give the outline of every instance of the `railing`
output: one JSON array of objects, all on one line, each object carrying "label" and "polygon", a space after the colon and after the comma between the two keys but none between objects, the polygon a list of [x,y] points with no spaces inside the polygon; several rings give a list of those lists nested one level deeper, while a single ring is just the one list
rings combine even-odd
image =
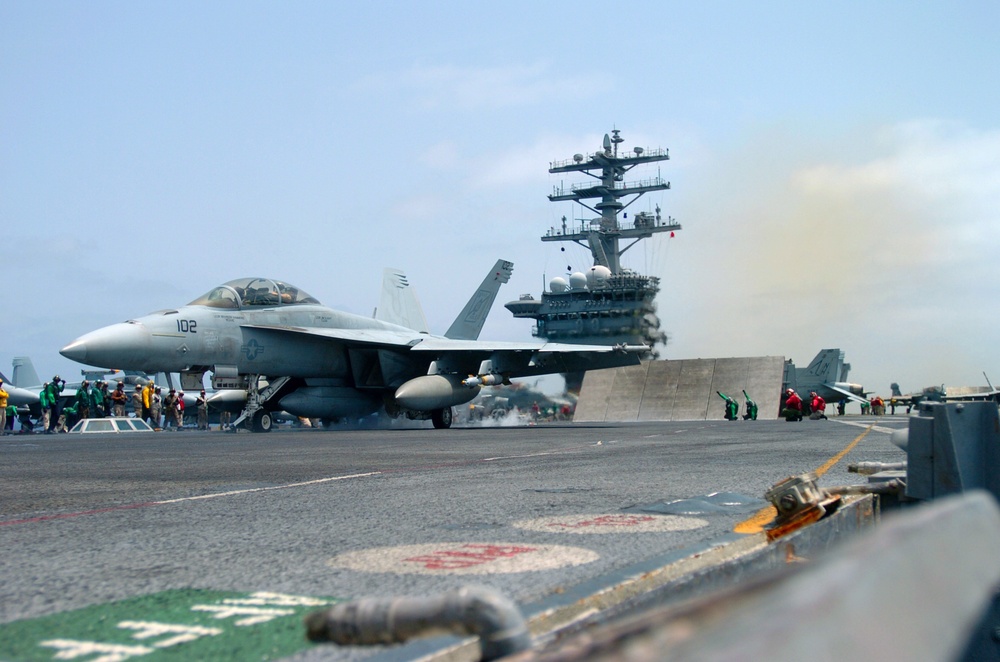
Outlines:
[{"label": "railing", "polygon": [[[583,161],[578,162],[574,159],[569,159],[550,162],[550,169],[560,168],[578,164],[584,164],[593,160],[598,156],[606,158],[615,158],[617,157],[607,157],[603,151],[585,154]],[[646,149],[638,158],[669,158],[669,150],[664,148]],[[616,159],[620,160],[630,159],[638,157],[633,153],[621,153]],[[594,167],[601,167],[598,163]]]},{"label": "railing", "polygon": [[[610,190],[619,191],[629,191],[630,189],[649,188],[653,188],[665,186],[669,189],[669,182],[666,182],[659,176],[647,179],[627,182],[622,182]],[[570,185],[568,189],[562,185],[553,188],[553,196],[563,196],[567,190],[572,193],[579,191],[598,188],[603,185],[599,183],[589,182],[581,182]]]}]

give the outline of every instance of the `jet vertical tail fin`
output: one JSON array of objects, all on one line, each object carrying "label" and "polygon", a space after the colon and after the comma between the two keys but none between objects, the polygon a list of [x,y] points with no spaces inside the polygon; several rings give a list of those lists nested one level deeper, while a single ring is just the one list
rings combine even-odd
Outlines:
[{"label": "jet vertical tail fin", "polygon": [[500,259],[496,263],[446,333],[445,337],[452,339],[465,340],[477,340],[501,285],[509,281],[513,267],[512,262]]},{"label": "jet vertical tail fin", "polygon": [[415,291],[410,285],[406,276],[401,270],[392,268],[384,268],[382,290],[379,305],[375,312],[376,319],[406,327],[422,333],[429,333],[428,325]]},{"label": "jet vertical tail fin", "polygon": [[[820,383],[833,383],[846,379],[843,360],[845,355],[840,349],[825,349],[820,351],[804,371],[804,375]],[[803,378],[798,381],[808,381]]]},{"label": "jet vertical tail fin", "polygon": [[29,357],[14,357],[12,361],[13,367],[12,384],[19,387],[24,387],[37,386],[43,384],[39,378]]}]

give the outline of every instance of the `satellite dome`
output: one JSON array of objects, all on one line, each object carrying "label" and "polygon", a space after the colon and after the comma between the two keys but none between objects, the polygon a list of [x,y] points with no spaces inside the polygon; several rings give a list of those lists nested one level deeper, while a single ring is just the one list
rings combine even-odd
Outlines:
[{"label": "satellite dome", "polygon": [[587,283],[587,278],[582,272],[575,272],[570,276],[569,283],[571,289],[578,290],[586,289]]},{"label": "satellite dome", "polygon": [[564,278],[560,277],[556,277],[551,280],[549,284],[549,288],[550,292],[556,293],[565,292],[569,287],[568,281]]},{"label": "satellite dome", "polygon": [[595,265],[589,269],[586,276],[587,284],[590,289],[594,289],[603,287],[607,284],[607,279],[612,275],[610,269],[602,265]]}]

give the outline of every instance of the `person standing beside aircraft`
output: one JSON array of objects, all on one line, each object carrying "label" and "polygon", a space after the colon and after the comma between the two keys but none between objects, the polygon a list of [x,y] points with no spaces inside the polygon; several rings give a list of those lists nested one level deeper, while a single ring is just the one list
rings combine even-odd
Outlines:
[{"label": "person standing beside aircraft", "polygon": [[110,397],[109,384],[107,381],[102,381],[101,386],[101,391],[104,404],[104,409],[103,416],[108,417],[112,416],[112,401]]},{"label": "person standing beside aircraft", "polygon": [[49,431],[49,426],[50,414],[48,389],[49,383],[45,382],[39,392],[39,401],[41,412],[40,423],[41,421],[41,430],[46,433]]},{"label": "person standing beside aircraft", "polygon": [[6,434],[6,426],[7,412],[6,414],[7,403],[9,395],[7,391],[3,389],[3,383],[0,379],[0,434]]},{"label": "person standing beside aircraft", "polygon": [[76,393],[76,412],[80,419],[86,419],[90,417],[90,410],[91,398],[89,390],[89,380],[84,380],[81,384]]},{"label": "person standing beside aircraft", "polygon": [[[14,428],[14,423],[17,418],[17,407],[12,404],[8,404],[5,409],[6,417],[6,422],[4,432],[13,434]],[[22,425],[22,431],[24,431],[24,427]]]},{"label": "person standing beside aircraft", "polygon": [[90,394],[90,413],[92,418],[103,418],[105,414],[104,409],[104,395],[101,389],[102,381],[97,379],[94,384]]},{"label": "person standing beside aircraft", "polygon": [[163,400],[160,387],[154,387],[150,399],[150,420],[151,418],[153,428],[161,428],[161,420],[162,404]]},{"label": "person standing beside aircraft", "polygon": [[115,391],[111,392],[110,399],[112,406],[112,412],[115,417],[125,417],[125,409],[127,401],[127,397],[124,390],[124,383],[118,380]]},{"label": "person standing beside aircraft", "polygon": [[178,399],[175,389],[170,389],[168,393],[163,400],[164,416],[164,428],[169,428],[175,424]]},{"label": "person standing beside aircraft", "polygon": [[208,419],[208,412],[206,394],[205,390],[201,390],[196,402],[197,414],[197,428],[200,430],[209,430]]},{"label": "person standing beside aircraft", "polygon": [[151,407],[153,399],[155,383],[151,380],[146,383],[142,390],[142,419],[154,424],[153,427],[159,427],[159,420],[152,421],[151,412]]},{"label": "person standing beside aircraft", "polygon": [[59,397],[65,386],[65,380],[62,380],[59,375],[55,375],[49,385],[48,403],[50,411],[48,432],[54,432],[59,418],[61,407]]},{"label": "person standing beside aircraft", "polygon": [[176,421],[178,429],[182,429],[184,424],[183,422],[185,411],[184,392],[179,390],[178,395],[178,405],[176,417]]},{"label": "person standing beside aircraft", "polygon": [[142,386],[136,385],[131,398],[134,417],[141,419],[143,418],[143,391]]}]

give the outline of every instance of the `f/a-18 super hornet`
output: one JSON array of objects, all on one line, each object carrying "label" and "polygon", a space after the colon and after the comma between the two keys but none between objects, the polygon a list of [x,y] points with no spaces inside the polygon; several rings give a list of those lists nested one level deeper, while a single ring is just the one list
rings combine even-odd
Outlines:
[{"label": "f/a-18 super hornet", "polygon": [[476,340],[499,285],[509,277],[510,263],[500,260],[444,337],[387,321],[393,316],[382,309],[372,318],[330,309],[302,290],[283,281],[256,277],[236,279],[218,286],[183,307],[161,311],[96,330],[78,338],[62,349],[61,354],[80,363],[152,372],[180,372],[183,383],[199,382],[211,370],[214,388],[245,388],[247,403],[242,415],[232,425],[243,424],[258,432],[272,428],[272,412],[283,410],[297,416],[330,420],[364,416],[384,410],[389,415],[432,421],[436,428],[451,427],[453,406],[470,402],[484,386],[509,383],[510,378],[638,364],[646,346],[588,346],[537,342],[491,342]]},{"label": "f/a-18 super hornet", "polygon": [[783,397],[786,389],[793,389],[801,395],[815,392],[828,402],[835,402],[843,400],[852,400],[860,403],[866,402],[864,389],[861,385],[852,383],[846,381],[851,365],[844,362],[844,352],[839,349],[822,349],[806,368],[796,368],[792,360],[787,360],[784,367],[783,388]]}]

